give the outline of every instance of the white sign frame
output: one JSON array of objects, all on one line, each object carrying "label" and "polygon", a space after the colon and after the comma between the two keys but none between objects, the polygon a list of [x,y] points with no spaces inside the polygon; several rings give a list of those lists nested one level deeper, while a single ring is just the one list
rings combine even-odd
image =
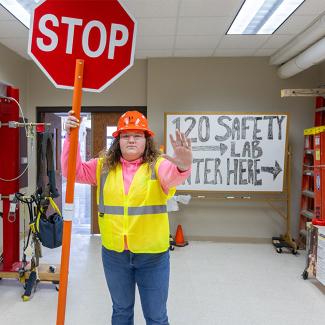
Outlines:
[{"label": "white sign frame", "polygon": [[236,113],[222,112],[165,112],[165,150],[167,154],[173,155],[173,150],[169,138],[169,134],[175,135],[176,128],[180,128],[181,132],[186,132],[192,140],[193,158],[192,175],[181,185],[176,190],[185,191],[209,192],[214,191],[221,192],[252,193],[256,192],[263,193],[279,193],[284,191],[288,146],[288,134],[289,118],[288,113],[252,113],[240,112]]}]

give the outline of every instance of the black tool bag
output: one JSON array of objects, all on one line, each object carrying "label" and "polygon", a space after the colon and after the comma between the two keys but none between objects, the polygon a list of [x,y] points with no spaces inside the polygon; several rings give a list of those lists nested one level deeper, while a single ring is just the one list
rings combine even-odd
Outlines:
[{"label": "black tool bag", "polygon": [[43,246],[53,249],[61,246],[62,245],[63,223],[63,219],[59,210],[57,206],[51,197],[48,197],[49,201],[51,205],[56,212],[48,216],[44,212],[43,208],[40,208],[37,218],[36,225],[36,229],[39,238]]}]

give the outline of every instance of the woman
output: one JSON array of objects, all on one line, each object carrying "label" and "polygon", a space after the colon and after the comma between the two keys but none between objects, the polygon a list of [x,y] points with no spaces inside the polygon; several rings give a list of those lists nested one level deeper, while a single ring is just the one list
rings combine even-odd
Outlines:
[{"label": "woman", "polygon": [[[167,199],[175,193],[175,186],[179,185],[190,175],[192,160],[191,140],[177,130],[175,140],[171,134],[170,139],[174,152],[174,158],[167,155],[160,155],[153,142],[154,133],[149,129],[146,118],[140,113],[136,111],[129,111],[122,115],[118,122],[117,130],[113,134],[114,140],[110,148],[100,154],[100,158],[96,158],[86,162],[82,162],[79,154],[77,159],[76,176],[76,182],[97,185],[98,219],[102,241],[102,259],[106,279],[113,304],[112,325],[134,325],[135,284],[138,288],[143,312],[147,325],[169,325],[166,305],[168,296],[169,276],[169,225],[166,205]],[[67,165],[69,146],[69,135],[64,142],[62,157],[62,167],[63,175],[67,176]],[[65,127],[68,135],[71,129],[78,126],[79,122],[70,110]]]}]

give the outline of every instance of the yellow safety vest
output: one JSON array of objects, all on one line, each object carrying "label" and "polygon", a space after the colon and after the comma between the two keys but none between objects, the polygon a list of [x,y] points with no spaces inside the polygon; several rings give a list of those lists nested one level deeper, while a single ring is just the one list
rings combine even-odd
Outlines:
[{"label": "yellow safety vest", "polygon": [[102,244],[105,248],[119,252],[124,251],[124,236],[126,236],[129,250],[135,253],[158,253],[166,251],[169,246],[169,223],[167,211],[167,199],[174,195],[176,188],[171,188],[167,196],[163,190],[157,177],[159,165],[163,160],[163,158],[159,158],[155,166],[152,170],[147,163],[143,163],[136,172],[130,186],[127,196],[124,191],[124,184],[121,164],[118,164],[116,168],[107,172],[102,172],[102,160],[98,159],[97,170],[97,193],[98,215],[99,226],[102,239]]}]

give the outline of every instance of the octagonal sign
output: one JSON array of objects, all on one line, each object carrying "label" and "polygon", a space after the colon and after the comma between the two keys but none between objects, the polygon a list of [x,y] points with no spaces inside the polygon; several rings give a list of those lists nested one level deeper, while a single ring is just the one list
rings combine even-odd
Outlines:
[{"label": "octagonal sign", "polygon": [[32,16],[29,37],[28,53],[57,88],[72,89],[74,84],[74,78],[76,59],[84,59],[83,90],[100,92],[112,83],[133,65],[135,44],[136,22],[118,0],[44,0],[38,4]]}]

